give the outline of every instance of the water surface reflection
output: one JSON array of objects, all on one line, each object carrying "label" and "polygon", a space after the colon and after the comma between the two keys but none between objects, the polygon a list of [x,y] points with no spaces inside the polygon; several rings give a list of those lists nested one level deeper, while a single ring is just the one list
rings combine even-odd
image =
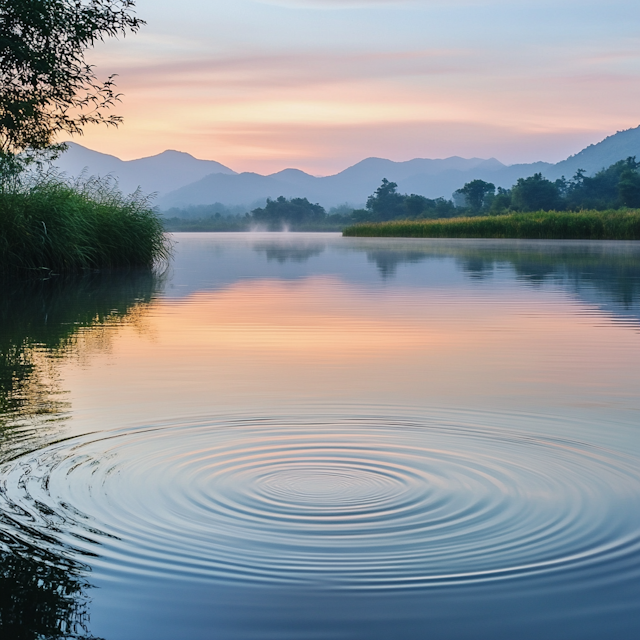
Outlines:
[{"label": "water surface reflection", "polygon": [[[65,437],[64,423],[70,417],[72,406],[60,380],[59,369],[64,360],[90,357],[91,353],[108,348],[111,338],[109,330],[138,320],[161,283],[156,275],[144,273],[91,274],[84,277],[22,282],[4,281],[0,303],[0,463],[16,460],[21,469],[28,451],[39,451],[52,442]],[[22,490],[11,496],[4,476],[0,490],[3,508],[0,512],[0,627],[7,638],[31,640],[38,638],[93,638],[89,631],[89,589],[87,557],[95,556],[95,550],[80,551],[75,545],[61,542],[61,538],[68,529],[68,522],[58,508],[48,509],[42,504],[38,505],[39,518],[28,517],[19,500]],[[26,475],[45,485],[47,478],[33,476],[29,467]]]},{"label": "water surface reflection", "polygon": [[[91,594],[91,631],[110,640],[196,638],[492,638],[636,638],[640,632],[637,586],[640,575],[640,397],[640,248],[634,243],[423,241],[345,239],[329,234],[179,234],[176,259],[165,283],[122,279],[119,289],[79,283],[50,298],[39,292],[25,308],[3,307],[7,323],[2,416],[7,426],[0,501],[7,516],[0,524],[7,558],[40,563],[42,553],[73,582],[67,589],[83,612]],[[72,309],[74,296],[84,298],[86,313],[59,313],[49,331],[53,308]],[[17,583],[20,569],[5,572]]]}]

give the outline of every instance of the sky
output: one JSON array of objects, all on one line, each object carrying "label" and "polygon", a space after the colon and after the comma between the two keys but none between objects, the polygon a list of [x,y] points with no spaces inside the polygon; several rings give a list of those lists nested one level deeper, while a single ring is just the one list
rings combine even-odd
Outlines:
[{"label": "sky", "polygon": [[293,166],[318,176],[333,174],[369,156],[400,161],[418,157],[495,157],[507,164],[538,161],[556,162],[613,133],[640,125],[640,2],[634,0],[308,0],[137,0],[136,11],[148,24],[137,34],[99,44],[88,56],[101,78],[115,72],[122,101],[114,112],[126,119],[118,129],[91,126],[77,143],[127,160],[174,149],[225,164],[235,170],[271,173]]}]

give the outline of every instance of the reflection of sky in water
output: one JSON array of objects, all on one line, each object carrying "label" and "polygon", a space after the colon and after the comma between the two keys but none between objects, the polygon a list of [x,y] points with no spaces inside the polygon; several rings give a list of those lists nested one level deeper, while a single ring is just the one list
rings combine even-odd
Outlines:
[{"label": "reflection of sky in water", "polygon": [[535,285],[557,285],[621,316],[640,318],[640,249],[633,243],[556,241],[548,242],[504,241],[469,241],[337,238],[337,234],[289,234],[270,237],[276,234],[229,234],[228,242],[212,242],[208,234],[176,234],[177,242],[189,242],[190,251],[178,252],[169,293],[180,296],[202,289],[221,288],[242,279],[263,278],[295,279],[318,275],[337,274],[344,281],[366,286],[380,286],[387,280],[392,280],[394,286],[432,287],[461,285],[466,280],[494,279],[506,276],[512,282],[514,273],[520,282]]},{"label": "reflection of sky in water", "polygon": [[[100,428],[106,413],[119,423],[234,410],[239,406],[257,411],[314,405],[324,409],[336,405],[398,407],[448,406],[579,415],[604,440],[617,437],[598,428],[602,418],[633,422],[638,408],[638,336],[635,318],[639,283],[635,244],[615,251],[599,242],[581,246],[574,243],[506,243],[391,241],[386,256],[381,241],[345,240],[334,235],[178,235],[177,255],[163,295],[151,306],[145,331],[123,330],[110,353],[94,356],[90,372],[72,366],[65,371],[75,395],[74,406],[94,428]],[[116,398],[104,390],[119,389]]]},{"label": "reflection of sky in water", "polygon": [[[3,351],[13,371],[25,370],[2,378],[5,446],[40,450],[4,467],[2,533],[30,550],[14,571],[25,575],[44,546],[61,559],[83,612],[87,604],[82,565],[90,568],[91,631],[106,638],[229,638],[427,637],[442,638],[636,638],[640,619],[636,596],[640,565],[637,513],[640,496],[638,418],[640,414],[639,247],[622,243],[548,243],[348,240],[325,234],[210,235],[179,235],[175,263],[163,279],[90,282],[22,295],[22,305],[3,305]],[[44,448],[43,439],[78,436]]]}]

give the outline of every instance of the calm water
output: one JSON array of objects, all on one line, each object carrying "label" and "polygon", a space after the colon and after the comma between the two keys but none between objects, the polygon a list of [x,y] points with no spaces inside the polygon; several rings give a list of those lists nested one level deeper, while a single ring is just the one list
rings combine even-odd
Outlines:
[{"label": "calm water", "polygon": [[7,638],[210,639],[571,639],[640,638],[640,245],[628,243],[360,240],[329,234],[179,234],[173,267],[164,275],[126,274],[20,285],[4,284],[0,304],[0,625]]}]

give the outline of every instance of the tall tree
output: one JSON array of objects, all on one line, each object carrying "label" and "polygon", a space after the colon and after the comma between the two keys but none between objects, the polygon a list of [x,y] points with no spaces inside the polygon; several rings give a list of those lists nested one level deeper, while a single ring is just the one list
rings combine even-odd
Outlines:
[{"label": "tall tree", "polygon": [[466,184],[455,192],[464,196],[466,204],[472,211],[479,212],[485,204],[489,196],[493,196],[495,192],[495,185],[484,181],[480,179],[476,179]]},{"label": "tall tree", "polygon": [[51,149],[58,133],[81,134],[85,125],[96,124],[118,125],[122,118],[106,113],[120,97],[115,92],[113,74],[104,81],[97,79],[94,67],[86,62],[84,53],[106,38],[137,31],[145,22],[134,16],[134,0],[0,0],[0,157],[10,159],[26,151],[36,152]]},{"label": "tall tree", "polygon": [[380,186],[373,195],[369,196],[365,207],[373,214],[374,219],[381,220],[391,220],[407,216],[404,205],[405,197],[397,192],[397,183],[389,181],[384,177]]},{"label": "tall tree", "polygon": [[516,184],[511,191],[511,198],[512,206],[518,210],[523,211],[555,210],[562,209],[564,205],[562,200],[560,188],[562,181],[552,182],[543,177],[541,173],[537,173],[532,176],[527,178],[519,178]]}]

